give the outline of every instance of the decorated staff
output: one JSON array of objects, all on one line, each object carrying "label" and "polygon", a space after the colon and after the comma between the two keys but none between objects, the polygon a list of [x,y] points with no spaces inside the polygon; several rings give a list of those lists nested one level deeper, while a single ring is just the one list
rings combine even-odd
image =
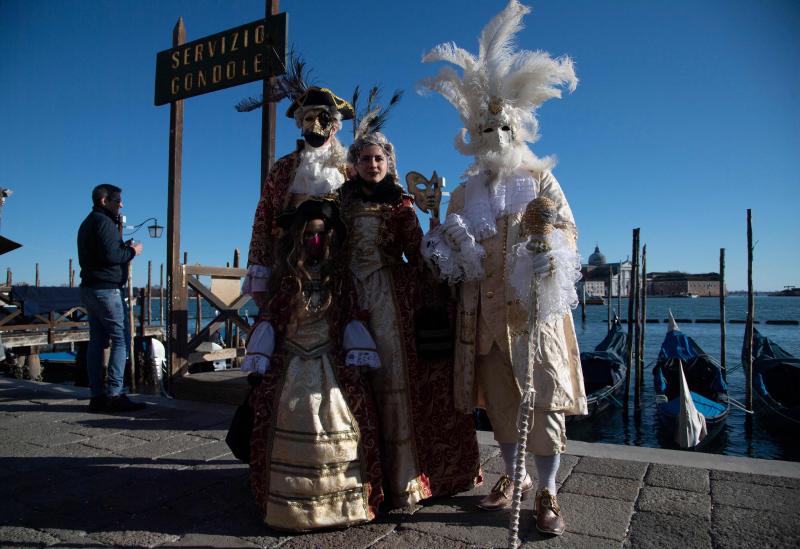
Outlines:
[{"label": "decorated staff", "polygon": [[[517,50],[512,43],[530,9],[513,0],[482,29],[477,56],[451,43],[439,44],[423,57],[423,62],[445,61],[457,68],[445,67],[421,83],[421,88],[442,94],[458,111],[464,126],[455,140],[458,152],[475,158],[465,173],[465,181],[453,191],[444,221],[424,236],[422,254],[443,280],[459,287],[454,386],[457,406],[468,412],[479,406],[486,408],[505,466],[505,473],[478,506],[486,511],[510,510],[514,496],[513,476],[517,476],[517,497],[522,501],[535,490],[536,527],[543,532],[559,536],[566,526],[556,496],[556,480],[561,454],[566,448],[565,415],[587,413],[578,346],[570,309],[578,304],[574,283],[580,276],[580,262],[576,251],[577,229],[561,186],[553,175],[554,158],[539,158],[526,146],[538,138],[537,108],[548,99],[560,97],[562,89],[574,90],[578,82],[569,57],[553,58],[545,52]],[[532,240],[523,218],[529,203],[543,196],[553,201],[552,232]],[[533,410],[531,433],[517,431],[519,407]],[[534,453],[538,487],[524,468],[524,450]],[[522,393],[530,374],[537,395],[534,404],[531,390]],[[546,236],[548,250],[535,243]]]}]

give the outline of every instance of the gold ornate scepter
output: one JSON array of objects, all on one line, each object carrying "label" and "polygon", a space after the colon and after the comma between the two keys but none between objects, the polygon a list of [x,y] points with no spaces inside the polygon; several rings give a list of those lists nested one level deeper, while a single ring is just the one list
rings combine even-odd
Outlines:
[{"label": "gold ornate scepter", "polygon": [[[529,339],[525,384],[518,412],[517,424],[518,434],[517,453],[515,457],[514,484],[508,542],[509,548],[516,549],[520,543],[518,535],[521,504],[521,488],[525,472],[525,457],[528,434],[532,426],[531,422],[535,399],[535,391],[533,379],[533,368],[536,360],[540,358],[538,305],[539,279],[538,275],[532,273],[529,294],[528,329]],[[552,231],[556,216],[555,202],[545,197],[538,197],[529,203],[522,219],[523,234],[528,236],[526,247],[531,254],[550,252],[548,237]]]},{"label": "gold ornate scepter", "polygon": [[445,178],[438,175],[435,169],[430,179],[418,172],[414,171],[409,172],[406,176],[406,182],[409,193],[413,195],[417,205],[423,213],[429,213],[429,204],[432,218],[439,222],[440,218],[439,213],[441,197],[450,194],[441,190],[445,187]]}]

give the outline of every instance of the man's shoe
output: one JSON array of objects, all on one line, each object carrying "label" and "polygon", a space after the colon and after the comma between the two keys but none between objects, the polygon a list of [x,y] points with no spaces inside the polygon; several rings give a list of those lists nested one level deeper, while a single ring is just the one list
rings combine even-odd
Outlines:
[{"label": "man's shoe", "polygon": [[108,398],[108,405],[106,411],[111,412],[126,412],[140,410],[146,407],[146,403],[137,402],[130,400],[125,393]]},{"label": "man's shoe", "polygon": [[[497,511],[511,508],[512,503],[513,493],[513,481],[509,476],[504,474],[500,478],[491,490],[489,494],[478,503],[478,507],[487,511]],[[526,476],[522,484],[521,491],[521,500],[526,500],[533,486],[533,482],[530,476],[526,474]]]},{"label": "man's shoe", "polygon": [[89,405],[89,412],[95,413],[99,413],[107,411],[108,403],[108,398],[105,394],[91,397]]},{"label": "man's shoe", "polygon": [[536,526],[539,531],[546,534],[559,535],[563,534],[565,527],[565,523],[555,495],[550,494],[547,488],[544,488],[537,493],[534,504],[534,514],[536,518]]}]

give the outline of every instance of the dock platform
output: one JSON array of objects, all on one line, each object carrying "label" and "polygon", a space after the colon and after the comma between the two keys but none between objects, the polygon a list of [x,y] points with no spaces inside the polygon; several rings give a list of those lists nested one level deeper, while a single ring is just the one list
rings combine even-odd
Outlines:
[{"label": "dock platform", "polygon": [[[293,535],[268,529],[261,521],[248,485],[248,468],[230,455],[224,439],[234,406],[133,395],[150,406],[126,415],[88,414],[88,389],[0,377],[0,490],[4,511],[0,515],[0,547],[152,547],[387,548],[435,547],[444,549],[506,547],[508,514],[480,512],[475,505],[499,478],[502,468],[499,450],[488,432],[478,433],[485,483],[471,491],[384,514],[375,522],[342,530]],[[584,547],[599,548],[682,547],[723,548],[800,546],[800,463],[570,441],[558,475],[559,495],[568,529],[559,539],[538,534],[531,518],[532,498],[525,502],[520,529],[524,548]]]}]

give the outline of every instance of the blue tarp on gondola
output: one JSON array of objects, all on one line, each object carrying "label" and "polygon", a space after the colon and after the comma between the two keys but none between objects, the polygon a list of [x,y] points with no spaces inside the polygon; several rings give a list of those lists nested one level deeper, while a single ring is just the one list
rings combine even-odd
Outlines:
[{"label": "blue tarp on gondola", "polygon": [[675,330],[667,333],[661,347],[659,359],[663,358],[666,359],[680,359],[685,363],[698,356],[697,348],[692,339],[678,330]]}]

